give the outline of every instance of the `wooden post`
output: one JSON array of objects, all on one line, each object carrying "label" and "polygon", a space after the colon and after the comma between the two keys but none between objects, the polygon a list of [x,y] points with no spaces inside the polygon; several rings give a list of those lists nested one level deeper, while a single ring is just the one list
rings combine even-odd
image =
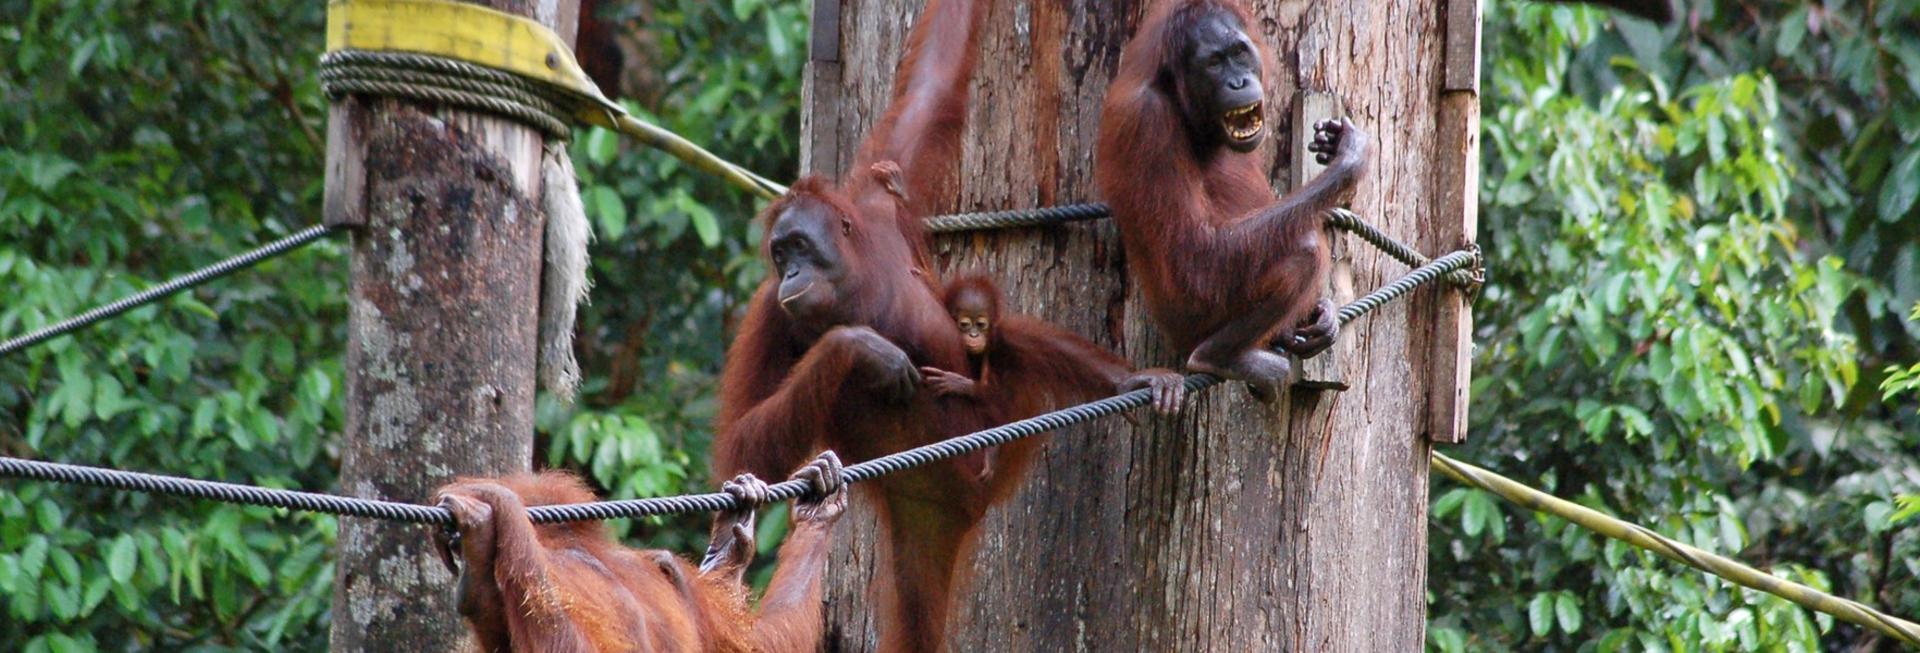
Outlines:
[{"label": "wooden post", "polygon": [[[1476,240],[1478,187],[1480,107],[1478,93],[1481,29],[1480,0],[1447,0],[1444,4],[1446,45],[1434,160],[1434,214],[1424,223],[1422,247],[1435,254],[1457,250]],[[1428,439],[1442,443],[1464,443],[1467,434],[1472,341],[1471,299],[1463,289],[1452,288],[1437,297],[1431,336],[1434,352],[1430,368]]]},{"label": "wooden post", "polygon": [[[1423,648],[1429,399],[1435,378],[1455,371],[1436,355],[1432,288],[1348,324],[1337,347],[1347,392],[1297,390],[1272,407],[1257,403],[1236,383],[1213,389],[1176,418],[1109,419],[1056,433],[1020,494],[991,513],[970,567],[978,575],[954,597],[951,650],[1405,651]],[[1274,188],[1289,189],[1300,172],[1289,159],[1295,98],[1302,90],[1326,95],[1376,138],[1377,163],[1352,208],[1385,232],[1429,247],[1421,221],[1458,219],[1433,212],[1447,6],[1414,0],[1244,0],[1255,14],[1254,31],[1280,64],[1267,75]],[[963,192],[945,210],[990,210],[1093,200],[1091,161],[1101,102],[1121,52],[1151,0],[1007,0],[995,4],[987,26],[963,157]],[[1120,245],[1109,221],[1055,227],[942,236],[938,246],[944,272],[990,271],[1010,294],[1011,310],[1041,316],[1124,352],[1137,363],[1173,366],[1185,357],[1166,348],[1125,277]],[[838,77],[812,76],[805,143],[833,142],[814,150],[813,170],[838,171],[887,101],[904,36],[924,0],[838,0]],[[850,519],[830,566],[829,651],[872,649],[870,520]],[[1355,239],[1348,248],[1353,290],[1363,292],[1406,273],[1407,267]]]},{"label": "wooden post", "polygon": [[[346,385],[347,421],[342,450],[341,491],[359,497],[411,502],[427,501],[432,490],[458,475],[496,475],[529,469],[531,460],[538,294],[544,220],[539,205],[543,135],[512,120],[389,99],[349,97],[330,107],[326,215],[329,223],[356,226],[353,232]],[[453,605],[452,579],[432,550],[427,527],[342,517],[339,527],[331,638],[332,651],[455,651],[472,646]],[[492,0],[482,3],[500,10],[524,12],[553,27],[560,15],[577,16],[574,0]],[[575,22],[567,21],[561,35],[571,43]]]}]

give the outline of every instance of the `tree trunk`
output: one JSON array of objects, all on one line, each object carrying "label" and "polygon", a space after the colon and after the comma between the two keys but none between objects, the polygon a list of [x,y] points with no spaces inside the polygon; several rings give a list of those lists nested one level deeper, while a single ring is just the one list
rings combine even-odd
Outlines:
[{"label": "tree trunk", "polygon": [[[991,514],[972,562],[977,576],[957,591],[949,645],[953,650],[1410,651],[1423,647],[1426,542],[1429,364],[1436,291],[1424,290],[1347,325],[1335,349],[1346,391],[1296,389],[1270,407],[1256,402],[1236,383],[1214,388],[1173,419],[1142,415],[1139,427],[1113,418],[1056,433],[1020,493]],[[1445,34],[1445,4],[1402,0],[1250,0],[1256,34],[1280,64],[1267,74],[1272,180],[1277,190],[1292,187],[1296,99],[1304,90],[1326,94],[1376,140],[1377,163],[1352,204],[1372,224],[1430,253],[1454,249],[1420,227],[1424,209],[1437,192],[1433,175]],[[998,210],[1094,200],[1091,161],[1104,91],[1149,1],[1010,0],[992,10],[974,88],[962,173],[964,189],[947,210]],[[1011,310],[1048,319],[1121,351],[1138,364],[1177,367],[1185,355],[1166,348],[1126,278],[1120,243],[1108,220],[1058,227],[942,236],[937,245],[944,272],[988,271],[1009,291]],[[903,40],[923,0],[816,0],[815,48],[808,70],[803,168],[831,174],[845,169],[859,140],[886,104]],[[866,590],[873,562],[870,516],[850,520],[830,568],[829,650],[870,650],[875,642]],[[1356,239],[1336,286],[1365,292],[1405,273],[1406,267]]]},{"label": "tree trunk", "polygon": [[[529,470],[532,458],[538,294],[544,220],[539,205],[543,137],[539,131],[506,119],[384,98],[348,97],[330,108],[327,209],[329,224],[353,226],[346,388],[347,419],[339,486],[351,496],[409,502],[427,502],[433,490],[457,476],[491,476]],[[466,629],[453,607],[453,580],[431,548],[429,527],[343,517],[339,522],[331,639],[332,651],[450,651],[472,649]],[[572,39],[575,0],[494,0],[480,4],[533,17],[550,26],[564,23],[563,38]]]}]

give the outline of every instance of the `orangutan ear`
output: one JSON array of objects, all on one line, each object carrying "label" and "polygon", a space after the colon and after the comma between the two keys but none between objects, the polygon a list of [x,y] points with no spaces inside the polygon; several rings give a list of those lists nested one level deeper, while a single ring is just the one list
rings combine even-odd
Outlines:
[{"label": "orangutan ear", "polygon": [[904,203],[910,201],[905,186],[903,171],[896,162],[889,160],[882,160],[871,165],[868,172],[881,187]]}]

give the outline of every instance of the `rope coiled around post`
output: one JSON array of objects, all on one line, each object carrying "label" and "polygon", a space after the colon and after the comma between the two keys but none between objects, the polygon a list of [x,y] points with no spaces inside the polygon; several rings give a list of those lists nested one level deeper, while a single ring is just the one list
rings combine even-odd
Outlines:
[{"label": "rope coiled around post", "polygon": [[321,57],[319,76],[324,94],[330,99],[356,94],[393,97],[440,104],[503,116],[534,127],[553,138],[567,140],[571,133],[573,99],[513,74],[461,61],[414,53],[342,50],[327,53]]},{"label": "rope coiled around post", "polygon": [[230,258],[105,305],[94,308],[75,316],[0,343],[0,356],[4,356],[56,337],[75,331],[141,306],[155,302],[182,291],[198,286],[236,271],[248,268],[311,243],[332,233],[332,228],[321,225],[310,227],[242,254]]}]

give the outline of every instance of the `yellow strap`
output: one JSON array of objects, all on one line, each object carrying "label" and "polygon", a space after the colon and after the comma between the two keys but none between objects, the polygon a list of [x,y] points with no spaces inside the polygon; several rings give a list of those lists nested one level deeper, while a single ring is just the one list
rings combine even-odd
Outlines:
[{"label": "yellow strap", "polygon": [[562,88],[587,100],[576,118],[595,125],[613,128],[624,109],[606,98],[576,62],[571,51],[556,33],[534,20],[467,3],[442,0],[330,0],[328,7],[326,50],[398,51],[432,55],[498,69]]},{"label": "yellow strap", "polygon": [[606,98],[575,61],[573,54],[557,34],[537,21],[468,3],[445,0],[329,0],[326,51],[355,50],[382,52],[405,52],[435,56],[498,69],[565,90],[581,99],[574,111],[576,120],[638,138],[730,183],[770,199],[784,193],[786,188],[727,161],[680,137],[629,115],[623,106]]}]

